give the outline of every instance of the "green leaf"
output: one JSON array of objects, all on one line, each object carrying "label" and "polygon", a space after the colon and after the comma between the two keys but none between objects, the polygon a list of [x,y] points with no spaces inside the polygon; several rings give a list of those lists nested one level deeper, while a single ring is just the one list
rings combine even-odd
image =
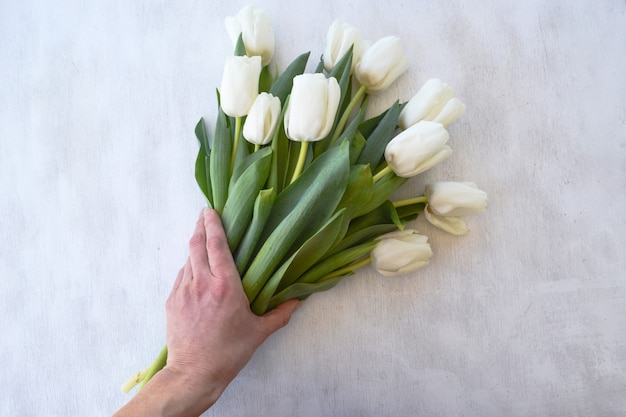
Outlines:
[{"label": "green leaf", "polygon": [[417,203],[413,204],[396,208],[399,218],[404,221],[408,221],[413,220],[418,217],[416,216],[420,213],[425,209],[425,203]]},{"label": "green leaf", "polygon": [[326,276],[331,273],[347,266],[369,254],[372,249],[376,246],[377,242],[371,241],[347,249],[328,257],[316,265],[300,277],[297,282],[310,284],[318,282]]},{"label": "green leaf", "polygon": [[363,164],[369,164],[373,169],[377,167],[382,158],[387,145],[393,137],[397,125],[400,112],[399,102],[397,100],[390,108],[375,129],[367,138],[366,145],[359,158],[356,163]]},{"label": "green leaf", "polygon": [[[249,152],[248,142],[241,137],[242,141],[239,145],[239,148],[244,148],[244,149],[239,156],[239,162],[236,162],[235,166],[231,175],[229,186],[229,193],[232,188],[246,169],[249,167],[259,159],[266,156],[266,152],[271,152],[270,148],[266,147],[262,148],[259,152]],[[265,151],[266,148],[269,151]]]},{"label": "green leaf", "polygon": [[254,207],[252,220],[247,229],[241,242],[234,255],[235,262],[240,275],[243,275],[250,262],[264,227],[269,216],[276,197],[276,193],[274,189],[261,190],[256,198]]},{"label": "green leaf", "polygon": [[195,127],[195,134],[199,143],[199,149],[195,165],[195,177],[199,187],[207,199],[210,205],[212,205],[210,187],[209,176],[207,176],[208,170],[208,156],[210,153],[208,137],[204,120],[202,117]]},{"label": "green leaf", "polygon": [[217,212],[221,214],[227,199],[230,176],[230,163],[232,148],[232,137],[230,127],[226,116],[219,105],[219,92],[218,94],[218,113],[212,145],[210,157],[210,176],[213,199],[213,206]]},{"label": "green leaf", "polygon": [[262,245],[243,278],[242,283],[249,300],[253,301],[259,293],[276,268],[290,252],[295,252],[292,247],[298,248],[324,224],[334,212],[347,184],[349,155],[348,143],[344,145],[330,150],[312,163],[295,182],[289,186],[277,197],[260,240]]},{"label": "green leaf", "polygon": [[316,68],[314,72],[317,73],[323,73],[324,69],[324,67],[323,54],[320,58]]},{"label": "green leaf", "polygon": [[397,226],[394,224],[375,224],[368,227],[364,226],[364,228],[358,230],[354,230],[345,237],[337,246],[332,249],[329,253],[333,255],[349,248],[363,243],[387,233],[392,232],[397,230]]},{"label": "green leaf", "polygon": [[264,286],[262,290],[250,305],[252,311],[259,316],[264,314],[267,311],[267,307],[271,298],[283,277],[286,271],[292,262],[296,255],[294,254],[274,273]]},{"label": "green leaf", "polygon": [[350,161],[351,165],[355,165],[362,152],[366,145],[366,141],[362,134],[358,130],[350,144]]},{"label": "green leaf", "polygon": [[280,99],[281,103],[285,103],[287,97],[291,91],[294,77],[303,73],[306,67],[310,52],[301,55],[294,60],[285,70],[273,84],[269,92],[274,96]]},{"label": "green leaf", "polygon": [[318,283],[309,284],[301,283],[294,283],[271,298],[267,308],[267,311],[271,310],[283,303],[289,300],[297,298],[300,299],[305,299],[310,295],[315,293],[329,290],[335,286],[346,276],[353,275],[349,273],[344,276],[338,277]]},{"label": "green leaf", "polygon": [[408,180],[404,178],[393,175],[389,175],[374,184],[373,188],[372,197],[369,202],[360,207],[355,216],[363,215],[373,210],[382,204],[391,197],[392,194],[402,185]]},{"label": "green leaf", "polygon": [[325,255],[337,238],[341,231],[342,225],[344,223],[345,209],[338,211],[338,212],[296,251],[295,256],[288,269],[287,269],[278,289],[279,291],[294,282],[307,270]]},{"label": "green leaf", "polygon": [[240,33],[235,47],[234,54],[236,56],[246,56],[247,52],[242,38],[243,34],[244,33]]},{"label": "green leaf", "polygon": [[284,115],[288,105],[289,99],[288,95],[286,101],[282,106],[282,107],[279,125],[272,141],[271,146],[273,151],[272,164],[268,181],[268,188],[274,188],[279,195],[282,191],[286,175],[286,166],[285,161],[287,161],[289,156],[289,140],[284,131]]},{"label": "green leaf", "polygon": [[247,168],[233,187],[229,195],[222,214],[222,220],[231,251],[235,250],[240,242],[252,217],[253,210],[256,197],[266,181],[269,172],[271,160],[271,148],[265,148],[256,153],[263,155],[259,158],[255,158],[255,161]]},{"label": "green leaf", "polygon": [[269,65],[263,67],[261,73],[260,72],[259,85],[259,93],[264,92],[269,92],[273,82],[273,78],[270,69]]}]

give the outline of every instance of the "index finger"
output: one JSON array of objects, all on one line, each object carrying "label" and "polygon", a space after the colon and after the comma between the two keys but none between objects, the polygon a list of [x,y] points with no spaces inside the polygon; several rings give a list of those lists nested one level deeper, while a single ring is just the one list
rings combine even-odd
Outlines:
[{"label": "index finger", "polygon": [[209,267],[213,276],[218,279],[230,280],[234,276],[240,280],[238,272],[232,256],[220,217],[214,209],[204,209],[204,225],[206,233],[206,248],[208,256]]}]

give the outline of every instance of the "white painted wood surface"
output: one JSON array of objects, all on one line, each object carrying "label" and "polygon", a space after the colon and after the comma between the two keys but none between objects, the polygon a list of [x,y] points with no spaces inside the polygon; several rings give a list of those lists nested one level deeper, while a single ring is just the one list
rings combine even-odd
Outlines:
[{"label": "white painted wood surface", "polygon": [[[626,195],[626,3],[622,1],[476,1],[319,2],[255,1],[271,15],[277,37],[277,65],[282,68],[301,51],[312,50],[312,68],[324,48],[326,29],[335,18],[353,23],[371,40],[391,33],[401,37],[412,62],[409,71],[373,103],[380,110],[398,97],[405,101],[431,76],[452,84],[468,112],[450,128],[454,156],[402,190],[403,197],[420,192],[426,179],[473,180],[491,197],[487,213],[467,219],[471,232],[462,239],[447,235],[418,220],[415,227],[429,235],[435,254],[431,266],[409,277],[381,278],[369,268],[329,292],[309,298],[290,323],[263,346],[207,416],[626,416]],[[196,145],[192,130],[199,117],[215,118],[214,88],[219,85],[224,58],[231,49],[222,21],[246,3],[221,1],[26,1],[0,3],[0,356],[0,416],[109,416],[130,397],[119,392],[120,382],[153,359],[164,340],[164,301],[186,253],[186,242],[203,201],[192,176]]]}]

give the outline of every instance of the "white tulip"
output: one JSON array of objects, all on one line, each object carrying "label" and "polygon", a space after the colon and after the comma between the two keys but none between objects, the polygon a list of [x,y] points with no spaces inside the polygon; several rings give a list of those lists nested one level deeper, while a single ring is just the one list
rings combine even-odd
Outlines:
[{"label": "white tulip", "polygon": [[387,276],[409,273],[424,267],[428,264],[433,254],[427,237],[410,228],[405,230],[389,233],[378,238],[379,242],[370,254],[374,268],[382,275]]},{"label": "white tulip", "polygon": [[249,111],[258,94],[258,87],[261,70],[261,58],[258,56],[249,57],[245,56],[229,56],[226,60],[220,91],[220,101],[223,112],[232,117],[238,117],[245,116]]},{"label": "white tulip", "polygon": [[439,123],[428,121],[421,121],[405,130],[392,139],[388,144],[385,151],[385,158],[389,166],[398,176],[408,178],[416,175],[429,169],[445,159],[452,153],[452,149],[446,145],[449,135],[446,129]]},{"label": "white tulip", "polygon": [[465,223],[459,216],[464,216],[481,212],[485,210],[487,205],[487,194],[476,186],[476,184],[469,182],[434,182],[427,185],[424,193],[428,201],[424,213],[426,218],[430,223],[443,230],[456,235],[464,235],[467,231]]},{"label": "white tulip", "polygon": [[332,128],[339,103],[341,91],[337,80],[333,77],[327,78],[322,74],[304,74],[294,77],[292,90],[285,116],[284,125],[287,136],[292,140],[309,142],[318,141],[326,137]]},{"label": "white tulip", "polygon": [[234,47],[241,33],[242,39],[248,56],[262,56],[262,66],[268,65],[274,55],[275,45],[275,38],[269,16],[266,12],[260,9],[256,9],[249,5],[241,9],[235,17],[227,17],[225,20],[225,25]]},{"label": "white tulip", "polygon": [[338,62],[348,51],[352,46],[352,64],[351,71],[354,71],[356,65],[360,62],[364,47],[364,42],[360,31],[353,26],[346,23],[342,23],[335,21],[330,27],[327,36],[327,42],[325,51],[323,56],[324,60],[324,68],[329,72],[333,69]]},{"label": "white tulip", "polygon": [[390,36],[379,40],[369,47],[363,54],[361,60],[356,67],[355,74],[358,81],[367,88],[367,93],[374,93],[379,92],[385,89],[403,73],[408,69],[408,59],[405,57],[400,39],[396,37]]},{"label": "white tulip", "polygon": [[281,108],[281,103],[279,98],[267,93],[261,93],[256,98],[248,114],[243,127],[243,135],[246,140],[252,143],[260,145],[268,144],[272,139],[276,130],[280,118]]},{"label": "white tulip", "polygon": [[464,113],[465,109],[465,105],[455,97],[453,89],[438,79],[429,79],[418,92],[406,105],[402,111],[399,118],[399,125],[402,129],[406,129],[411,126],[422,120],[433,121],[440,122],[445,128]]}]

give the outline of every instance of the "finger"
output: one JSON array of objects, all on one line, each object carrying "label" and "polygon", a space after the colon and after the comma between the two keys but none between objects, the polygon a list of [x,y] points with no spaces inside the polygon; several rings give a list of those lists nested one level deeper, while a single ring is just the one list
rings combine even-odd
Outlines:
[{"label": "finger", "polygon": [[172,292],[173,293],[177,290],[181,283],[183,279],[184,274],[184,270],[185,268],[184,267],[179,270],[179,271],[173,285]]},{"label": "finger", "polygon": [[297,310],[301,303],[301,301],[296,299],[292,299],[280,305],[263,316],[261,318],[261,322],[263,327],[262,332],[263,341],[272,334],[281,328],[287,325],[293,313]]},{"label": "finger", "polygon": [[215,210],[209,209],[204,209],[204,224],[206,236],[206,250],[208,254],[208,263],[213,276],[220,280],[229,279],[235,279],[240,281],[239,275],[233,259],[223,227],[221,220]]},{"label": "finger", "polygon": [[208,258],[206,246],[206,233],[205,231],[203,214],[201,214],[196,224],[194,232],[189,242],[190,252],[190,256],[191,276],[197,279],[207,276],[210,272],[208,264]]}]

